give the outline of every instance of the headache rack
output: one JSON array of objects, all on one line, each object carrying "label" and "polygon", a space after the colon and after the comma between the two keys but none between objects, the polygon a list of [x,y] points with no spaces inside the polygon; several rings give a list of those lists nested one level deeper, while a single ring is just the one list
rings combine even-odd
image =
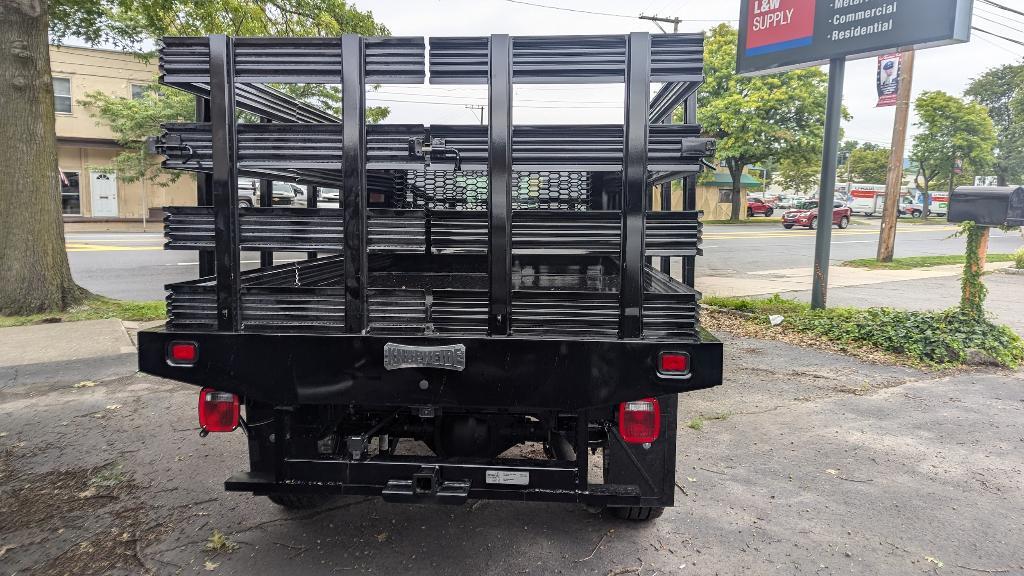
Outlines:
[{"label": "headache rack", "polygon": [[[703,79],[703,35],[634,33],[610,36],[408,38],[234,38],[223,36],[166,39],[160,51],[161,83],[195,94],[197,122],[167,124],[155,143],[167,168],[197,172],[198,206],[165,208],[165,249],[200,250],[200,279],[167,285],[168,331],[193,331],[568,338],[698,340],[698,294],[693,290],[694,258],[700,254],[701,227],[695,207],[696,176],[715,146],[696,125],[695,91]],[[423,84],[428,68],[430,84],[487,84],[487,125],[366,124],[365,116],[367,84]],[[622,125],[512,125],[513,84],[623,83],[625,91]],[[342,118],[335,118],[270,86],[282,83],[338,84],[343,92]],[[272,181],[307,185],[306,207],[277,206],[272,199]],[[239,207],[239,178],[259,179],[259,207]],[[241,251],[259,252],[260,267],[243,272]],[[331,207],[317,197],[327,187],[341,191]],[[275,253],[301,253],[301,260],[274,264]],[[682,210],[673,210],[671,181],[683,181],[676,195]],[[673,111],[682,106],[684,123],[672,124]],[[663,83],[652,99],[651,83]]]}]

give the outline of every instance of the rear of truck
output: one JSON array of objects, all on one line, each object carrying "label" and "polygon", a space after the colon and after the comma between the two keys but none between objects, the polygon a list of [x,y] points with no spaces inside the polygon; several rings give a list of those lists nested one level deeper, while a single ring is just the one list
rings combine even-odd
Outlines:
[{"label": "rear of truck", "polygon": [[[200,279],[169,285],[167,326],[139,334],[140,370],[198,386],[201,434],[242,429],[249,440],[250,468],[227,479],[226,489],[262,494],[285,506],[309,506],[337,494],[379,495],[388,501],[459,503],[476,498],[568,502],[612,508],[626,518],[646,521],[674,502],[678,394],[721,384],[722,344],[700,329],[693,277],[702,232],[695,204],[696,176],[715,145],[696,126],[695,92],[702,79],[702,35],[637,33],[611,36],[424,38],[166,38],[160,56],[162,83],[196,94],[197,122],[167,125],[155,144],[168,168],[197,172],[197,206],[165,209],[166,248],[200,251]],[[366,84],[423,84],[428,72],[430,84],[487,84],[486,125],[366,124]],[[622,125],[512,125],[515,84],[586,84],[617,83],[625,89]],[[336,118],[269,87],[271,83],[341,84],[343,118]],[[272,181],[307,186],[306,208],[273,207]],[[260,180],[259,207],[239,207],[238,177]],[[317,204],[319,188],[340,190],[332,208]],[[242,253],[259,253],[259,266],[242,267]]]}]

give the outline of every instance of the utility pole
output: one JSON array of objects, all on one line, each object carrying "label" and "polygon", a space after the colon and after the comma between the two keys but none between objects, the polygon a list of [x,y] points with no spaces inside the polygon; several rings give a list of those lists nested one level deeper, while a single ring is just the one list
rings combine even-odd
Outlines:
[{"label": "utility pole", "polygon": [[638,18],[642,20],[646,20],[654,22],[663,33],[668,33],[661,25],[661,23],[668,23],[673,24],[673,33],[678,33],[678,29],[681,19],[677,17],[672,18],[664,17],[660,17],[657,15],[647,16],[641,13]]},{"label": "utility pole", "polygon": [[474,111],[474,116],[476,116],[476,110],[479,110],[479,117],[480,125],[483,126],[484,124],[484,115],[485,105],[465,105],[465,108]]},{"label": "utility pole", "polygon": [[886,185],[886,193],[876,259],[880,262],[891,262],[893,258],[900,193],[902,189],[903,173],[903,162],[912,88],[914,60],[914,49],[902,53],[900,64],[900,76]]}]

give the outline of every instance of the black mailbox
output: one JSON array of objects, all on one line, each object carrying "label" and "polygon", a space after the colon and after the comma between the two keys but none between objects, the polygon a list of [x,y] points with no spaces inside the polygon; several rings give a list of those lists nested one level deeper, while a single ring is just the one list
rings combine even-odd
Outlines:
[{"label": "black mailbox", "polygon": [[977,225],[992,226],[1024,226],[1024,187],[990,187],[964,186],[956,188],[949,199],[948,208],[948,222],[974,221]]}]

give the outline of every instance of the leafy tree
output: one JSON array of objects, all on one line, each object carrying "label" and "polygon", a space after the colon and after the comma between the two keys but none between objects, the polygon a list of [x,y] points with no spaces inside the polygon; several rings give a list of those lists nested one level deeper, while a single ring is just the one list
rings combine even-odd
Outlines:
[{"label": "leafy tree", "polygon": [[980,171],[988,168],[994,162],[993,153],[996,143],[995,128],[985,106],[975,103],[969,103],[941,91],[923,92],[914,103],[919,120],[916,125],[920,130],[914,139],[911,155],[918,164],[918,189],[923,193],[924,215],[928,214],[930,184],[941,175],[946,176],[950,190],[955,182],[954,168],[957,160],[962,160],[964,171]]},{"label": "leafy tree", "polygon": [[718,139],[717,157],[726,163],[732,178],[733,198],[731,219],[738,220],[741,214],[740,195],[740,177],[745,166],[769,160],[797,162],[820,154],[823,138],[828,77],[816,67],[779,74],[756,77],[740,77],[735,73],[737,30],[723,23],[712,29],[707,36],[705,46],[705,81],[699,92],[698,120],[708,136]]},{"label": "leafy tree", "polygon": [[849,175],[856,181],[868,183],[886,183],[890,153],[889,149],[866,143],[865,146],[853,151],[850,155],[847,166]]},{"label": "leafy tree", "polygon": [[779,162],[775,181],[785,189],[803,195],[810,193],[820,185],[821,165],[821,158],[820,154],[809,154],[804,157],[788,157]]},{"label": "leafy tree", "polygon": [[[66,309],[82,300],[87,293],[73,282],[65,250],[59,193],[53,97],[48,42],[74,37],[92,44],[104,43],[135,51],[145,42],[166,35],[202,35],[206,34],[328,36],[351,32],[377,36],[389,31],[373,19],[372,13],[359,11],[342,0],[275,0],[267,3],[250,0],[159,0],[140,2],[125,0],[4,0],[0,8],[0,38],[4,39],[0,64],[0,134],[0,164],[6,172],[0,182],[0,314],[21,314]],[[329,100],[337,90],[328,87],[315,94]]]},{"label": "leafy tree", "polygon": [[180,171],[165,170],[161,167],[159,158],[146,152],[146,138],[160,133],[160,124],[172,121],[193,121],[195,116],[195,101],[193,96],[179,90],[166,88],[155,83],[147,87],[142,98],[132,99],[111,95],[98,91],[89,93],[80,103],[94,116],[110,126],[123,150],[113,160],[113,167],[117,172],[119,179],[130,182],[146,179],[158,185],[170,185],[182,175]]},{"label": "leafy tree", "polygon": [[997,176],[999,185],[1004,186],[1011,181],[1020,182],[1024,176],[1024,64],[1000,66],[987,71],[979,77],[972,80],[964,94],[973,101],[986,106],[997,131],[997,142],[993,172]]}]

